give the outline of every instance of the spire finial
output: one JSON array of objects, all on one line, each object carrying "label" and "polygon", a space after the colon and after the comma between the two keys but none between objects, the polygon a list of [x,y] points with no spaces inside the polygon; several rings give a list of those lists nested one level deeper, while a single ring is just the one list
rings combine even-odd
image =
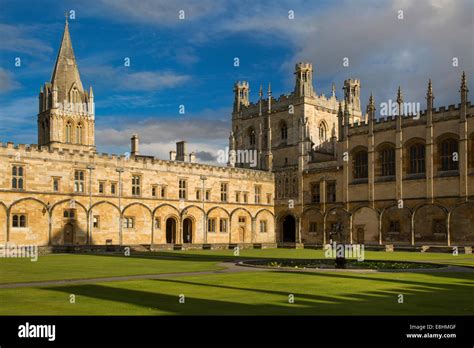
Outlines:
[{"label": "spire finial", "polygon": [[262,85],[260,85],[259,95],[260,99],[262,98],[263,94],[263,92]]},{"label": "spire finial", "polygon": [[428,84],[427,97],[433,97],[432,82],[430,78]]},{"label": "spire finial", "polygon": [[67,26],[68,22],[68,12],[66,11],[64,13],[65,19],[65,23]]},{"label": "spire finial", "polygon": [[403,103],[403,96],[401,91],[401,87],[399,85],[397,95],[397,103],[399,104]]},{"label": "spire finial", "polygon": [[461,91],[468,91],[467,84],[466,75],[464,70],[462,74],[461,87]]},{"label": "spire finial", "polygon": [[372,91],[369,98],[369,101],[368,110],[375,110],[375,104],[374,99]]},{"label": "spire finial", "polygon": [[335,83],[333,81],[332,86],[332,96],[335,97],[336,89]]}]

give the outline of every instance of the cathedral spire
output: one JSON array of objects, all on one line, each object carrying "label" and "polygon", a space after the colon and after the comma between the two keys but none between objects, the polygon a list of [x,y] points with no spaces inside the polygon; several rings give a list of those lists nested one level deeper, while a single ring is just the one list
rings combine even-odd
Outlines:
[{"label": "cathedral spire", "polygon": [[71,95],[71,91],[75,88],[79,97],[80,98],[74,98],[74,101],[84,103],[85,101],[85,95],[73,49],[69,29],[68,21],[66,16],[65,26],[63,35],[56,62],[53,71],[50,83],[58,89],[58,102],[62,103],[65,101],[73,101],[67,97]]}]

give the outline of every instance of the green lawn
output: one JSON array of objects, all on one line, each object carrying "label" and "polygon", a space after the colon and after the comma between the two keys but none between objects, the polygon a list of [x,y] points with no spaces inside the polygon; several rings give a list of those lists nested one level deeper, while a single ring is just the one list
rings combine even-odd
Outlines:
[{"label": "green lawn", "polygon": [[122,256],[62,254],[51,254],[53,255],[40,256],[36,262],[33,262],[28,259],[13,258],[7,259],[0,259],[0,284],[10,283],[68,279],[100,278],[100,277],[170,273],[199,271],[220,269],[221,267],[216,266],[216,261],[198,260],[192,262],[188,259],[158,258],[149,256],[129,257]]},{"label": "green lawn", "polygon": [[[474,272],[444,272],[362,273],[340,272],[295,273],[270,271],[222,274],[181,275],[151,280],[136,280],[101,283],[91,281],[85,284],[7,289],[0,289],[0,315],[271,315],[471,315],[474,311]],[[41,257],[36,263],[23,259],[0,259],[0,283],[104,277],[109,276],[188,272],[219,269],[218,263],[224,261],[234,261],[239,258],[324,258],[322,250],[269,249],[265,250],[242,250],[239,257],[234,256],[232,251],[181,251],[125,256],[75,255],[49,255]],[[388,253],[382,252],[366,252],[366,259],[419,261],[474,266],[474,255],[459,255],[405,252]],[[288,294],[294,294],[295,303],[288,303]],[[185,304],[179,303],[179,294],[185,294]],[[71,293],[76,296],[76,304],[69,303]],[[398,303],[398,294],[404,295],[404,303]]]}]

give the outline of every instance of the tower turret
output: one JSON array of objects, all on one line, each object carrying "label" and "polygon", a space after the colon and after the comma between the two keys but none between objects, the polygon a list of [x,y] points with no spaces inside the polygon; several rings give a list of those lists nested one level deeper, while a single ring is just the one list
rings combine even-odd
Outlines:
[{"label": "tower turret", "polygon": [[234,89],[233,89],[235,97],[234,98],[234,112],[240,112],[241,108],[241,106],[248,106],[249,104],[249,94],[250,90],[249,87],[249,83],[246,81],[239,81],[234,84]]},{"label": "tower turret", "polygon": [[295,71],[296,78],[295,91],[295,96],[300,97],[306,96],[307,97],[312,97],[314,94],[312,80],[312,75],[313,71],[312,64],[308,63],[301,62],[295,65]]}]

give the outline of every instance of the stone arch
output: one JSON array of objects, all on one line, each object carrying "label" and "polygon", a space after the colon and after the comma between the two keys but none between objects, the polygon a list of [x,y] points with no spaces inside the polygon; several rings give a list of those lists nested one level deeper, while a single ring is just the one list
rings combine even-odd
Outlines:
[{"label": "stone arch", "polygon": [[447,236],[448,231],[447,218],[448,216],[447,209],[441,205],[437,204],[423,204],[415,208],[413,215],[414,235],[415,243],[432,243],[447,244],[448,239]]},{"label": "stone arch", "polygon": [[[324,217],[325,231],[326,238],[326,242],[329,242],[331,239],[339,243],[350,243],[350,227],[352,219],[351,213],[345,209],[341,207],[333,207],[327,211]],[[337,232],[340,232],[338,236]]]},{"label": "stone arch", "polygon": [[449,214],[450,240],[453,245],[459,244],[463,244],[472,245],[474,241],[474,201],[469,201],[456,206]]},{"label": "stone arch", "polygon": [[177,222],[176,227],[177,230],[180,219],[180,214],[179,210],[175,207],[167,203],[165,203],[156,207],[153,211],[153,244],[166,244],[166,221],[168,217],[175,217]]},{"label": "stone arch", "polygon": [[352,237],[353,243],[360,244],[379,244],[380,235],[379,230],[379,212],[371,207],[362,206],[355,209],[352,213]]},{"label": "stone arch", "polygon": [[400,208],[396,204],[383,209],[380,217],[381,223],[382,243],[411,244],[412,236],[412,213],[410,209],[406,207]]},{"label": "stone arch", "polygon": [[264,212],[268,212],[273,218],[274,216],[273,211],[272,213],[269,209],[263,208],[264,209],[260,209],[259,212],[258,210],[254,217],[255,218],[257,218],[259,215],[260,214]]},{"label": "stone arch", "polygon": [[166,244],[176,244],[177,242],[178,232],[180,229],[180,225],[179,216],[174,214],[169,214],[165,216],[164,220],[164,224],[163,228],[164,232],[164,239]]},{"label": "stone arch", "polygon": [[[93,204],[90,210],[90,215],[92,219],[90,235],[91,236],[90,243],[98,245],[111,244],[120,244],[120,233],[121,213],[119,207],[108,201],[100,201]],[[116,209],[110,209],[109,205],[115,208]]]},{"label": "stone arch", "polygon": [[[7,239],[7,213],[8,209],[6,205],[1,200],[0,203],[0,244],[2,244],[6,243]],[[4,208],[2,210],[1,206],[2,207]]]},{"label": "stone arch", "polygon": [[66,244],[67,237],[66,234],[71,232],[71,244],[81,244],[83,245],[87,243],[88,217],[88,210],[82,204],[75,200],[70,199],[66,199],[55,203],[51,206],[51,244],[56,245],[62,245]]},{"label": "stone arch", "polygon": [[97,202],[93,204],[92,205],[90,209],[92,211],[94,207],[95,207],[102,204],[108,204],[112,206],[116,209],[119,214],[121,213],[119,207],[113,203],[109,201],[100,201],[98,202]]},{"label": "stone arch", "polygon": [[252,221],[252,216],[250,212],[244,208],[240,207],[235,209],[231,212],[231,230],[230,243],[251,243]]},{"label": "stone arch", "polygon": [[[254,238],[253,242],[260,243],[269,243],[275,241],[274,235],[275,227],[274,216],[272,212],[267,209],[261,209],[256,215],[254,219],[255,223],[255,231]],[[262,231],[262,229],[266,229],[266,231]]]},{"label": "stone arch", "polygon": [[[208,230],[207,233],[207,243],[228,243],[229,239],[229,233],[231,221],[230,220],[230,216],[229,212],[225,209],[219,206],[216,206],[208,210],[207,215],[208,220],[206,225]],[[227,233],[220,232],[220,219],[227,219]],[[209,227],[209,223],[213,218],[215,222],[215,232],[211,232]]]},{"label": "stone arch", "polygon": [[[47,245],[49,242],[49,210],[47,205],[39,199],[32,197],[27,197],[18,200],[12,203],[9,208],[8,211],[10,217],[9,222],[9,242],[17,244],[24,244]],[[13,215],[26,215],[26,227],[13,227],[12,219]]]},{"label": "stone arch", "polygon": [[66,202],[75,202],[73,203],[69,203],[71,204],[79,206],[87,213],[88,211],[88,209],[80,202],[74,199],[66,199],[53,203],[50,208],[51,212],[53,212],[56,207]]},{"label": "stone arch", "polygon": [[230,213],[225,209],[219,206],[216,206],[212,208],[207,211],[207,215],[209,216],[213,211],[217,210],[221,210],[225,212],[228,218],[230,218]]},{"label": "stone arch", "polygon": [[180,216],[182,223],[182,231],[180,235],[184,244],[187,241],[183,238],[186,232],[185,230],[186,226],[184,225],[184,221],[186,218],[190,218],[193,220],[192,229],[192,243],[204,243],[204,234],[205,226],[204,228],[205,220],[205,214],[204,210],[200,207],[196,205],[191,205],[183,209]]},{"label": "stone arch", "polygon": [[302,229],[301,233],[302,243],[315,244],[324,244],[324,214],[317,208],[312,207],[304,210],[302,214],[302,224],[301,222]]},{"label": "stone arch", "polygon": [[131,245],[146,244],[151,244],[152,218],[152,211],[148,206],[140,202],[133,202],[124,207],[122,212],[123,220],[127,218],[132,219],[133,223],[133,227],[124,225],[122,229],[122,243]]}]

